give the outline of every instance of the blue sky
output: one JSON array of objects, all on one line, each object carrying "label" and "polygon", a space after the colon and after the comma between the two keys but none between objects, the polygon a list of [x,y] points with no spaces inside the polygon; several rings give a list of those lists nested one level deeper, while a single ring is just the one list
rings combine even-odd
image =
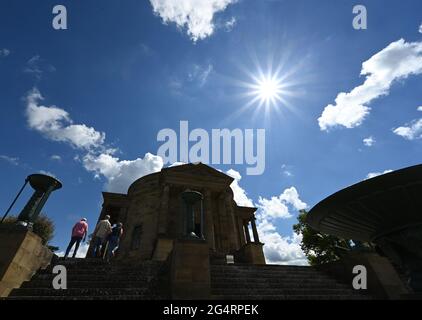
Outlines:
[{"label": "blue sky", "polygon": [[[312,206],[335,191],[364,179],[369,175],[421,163],[422,112],[417,110],[422,104],[422,35],[419,31],[422,21],[422,2],[415,0],[393,1],[359,1],[368,8],[368,30],[355,30],[352,25],[354,1],[264,1],[244,0],[180,1],[162,0],[140,1],[64,1],[68,15],[68,30],[52,29],[52,8],[59,3],[52,1],[32,2],[17,0],[3,0],[0,5],[0,116],[2,121],[0,151],[0,204],[5,211],[28,174],[41,171],[53,174],[63,182],[64,188],[52,195],[44,210],[56,223],[56,235],[52,243],[65,249],[72,224],[83,215],[92,223],[97,219],[102,202],[101,191],[124,187],[130,180],[159,169],[157,133],[164,128],[179,130],[179,121],[187,120],[191,129],[202,128],[210,132],[214,128],[266,129],[266,169],[262,176],[246,176],[246,165],[217,165],[218,170],[229,171],[237,180],[233,186],[238,202],[259,206],[260,228],[266,247],[267,260],[283,263],[303,263],[304,259],[291,228],[296,221],[297,209]],[[267,75],[271,61],[274,71],[279,65],[283,88],[282,99],[265,110],[256,103],[244,108],[252,98],[246,84],[252,84],[260,69]],[[30,193],[28,189],[14,210],[18,213]]]}]

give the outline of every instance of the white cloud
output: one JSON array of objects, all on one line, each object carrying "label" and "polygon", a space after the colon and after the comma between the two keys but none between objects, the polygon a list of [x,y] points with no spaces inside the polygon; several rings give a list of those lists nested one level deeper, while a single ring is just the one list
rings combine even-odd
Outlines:
[{"label": "white cloud", "polygon": [[130,161],[126,160],[122,160],[109,154],[102,153],[98,155],[88,154],[83,158],[83,164],[85,169],[95,173],[97,177],[104,176],[107,180],[106,189],[109,191],[119,193],[126,193],[130,185],[139,178],[148,174],[160,171],[163,167],[163,161],[161,157],[147,153],[142,160],[142,158]]},{"label": "white cloud", "polygon": [[188,81],[196,83],[198,86],[202,88],[206,83],[210,74],[212,73],[213,69],[213,65],[211,64],[207,64],[206,66],[202,66],[197,64],[194,64],[188,74]]},{"label": "white cloud", "polygon": [[27,106],[26,111],[27,121],[30,128],[39,132],[49,139],[56,141],[67,142],[76,148],[88,150],[95,148],[102,147],[105,139],[105,133],[99,132],[94,129],[83,124],[74,124],[68,113],[64,110],[55,106],[47,107],[39,104],[43,99],[41,93],[35,88],[29,92],[26,98]]},{"label": "white cloud", "polygon": [[52,72],[56,71],[56,68],[50,64],[46,63],[39,55],[35,55],[27,61],[26,65],[23,71],[24,72],[30,74],[32,74],[36,79],[40,80],[44,71]]},{"label": "white cloud", "polygon": [[[67,143],[76,148],[86,152],[84,156],[75,156],[75,161],[81,161],[85,169],[94,173],[97,178],[101,176],[106,177],[106,190],[112,192],[127,192],[129,185],[137,179],[145,175],[162,170],[163,165],[163,161],[161,157],[147,153],[144,158],[140,158],[133,160],[122,160],[112,155],[118,150],[105,147],[105,134],[83,124],[79,125],[73,124],[69,114],[64,110],[55,106],[46,107],[39,105],[39,101],[43,100],[43,98],[37,89],[33,89],[26,97],[27,103],[27,107],[26,111],[29,127],[39,132],[49,139]],[[51,158],[57,160],[59,156],[56,155]]]},{"label": "white cloud", "polygon": [[383,171],[385,172],[375,172],[369,173],[366,177],[366,179],[370,179],[378,176],[392,172],[394,171],[390,169],[388,170]]},{"label": "white cloud", "polygon": [[[393,130],[394,133],[408,140],[413,140],[422,139],[422,118],[418,119],[416,119],[405,125],[394,129]],[[422,106],[418,106],[417,111],[422,111]]]},{"label": "white cloud", "polygon": [[370,137],[363,139],[363,142],[365,146],[370,147],[374,145],[376,141],[371,135]]},{"label": "white cloud", "polygon": [[187,163],[181,162],[175,162],[171,164],[167,167],[174,167],[184,165],[188,164]]},{"label": "white cloud", "polygon": [[276,218],[281,218],[286,219],[292,217],[292,215],[290,214],[288,206],[277,197],[275,196],[274,196],[270,198],[272,199],[267,199],[260,197],[259,196],[258,203],[258,207],[262,210],[264,215],[266,216],[270,216]]},{"label": "white cloud", "polygon": [[[290,236],[284,237],[278,232],[273,220],[277,218],[285,218],[293,216],[288,209],[298,210],[305,209],[307,206],[300,198],[296,188],[292,187],[284,190],[280,197],[274,197],[270,200],[264,199],[260,196],[260,200],[266,200],[266,205],[257,205],[258,209],[256,216],[257,220],[257,227],[261,243],[264,243],[264,252],[267,263],[274,264],[297,265],[308,265],[307,259],[300,246],[302,237],[294,233]],[[232,169],[226,173],[235,179],[231,186],[233,190],[237,204],[246,206],[253,207],[252,200],[248,198],[244,189],[238,184],[242,176],[236,171]],[[278,210],[275,215],[273,209]],[[268,205],[268,201],[273,202]]]},{"label": "white cloud", "polygon": [[28,60],[25,67],[24,72],[29,73],[35,74],[36,77],[40,77],[42,75],[42,71],[39,65],[40,60],[41,60],[39,55],[36,55]]},{"label": "white cloud", "polygon": [[230,32],[231,31],[232,31],[237,22],[236,18],[235,17],[231,17],[231,19],[225,22],[224,26],[225,26],[226,31]]},{"label": "white cloud", "polygon": [[297,210],[301,210],[306,209],[307,205],[307,204],[302,201],[299,197],[299,195],[296,188],[294,187],[290,187],[290,188],[283,190],[285,191],[281,194],[279,198],[280,200],[292,205]]},{"label": "white cloud", "polygon": [[215,27],[213,20],[216,13],[223,11],[227,8],[227,6],[238,1],[236,0],[150,0],[154,13],[160,16],[164,23],[175,23],[179,29],[187,29],[188,36],[195,42],[206,38],[213,34]]},{"label": "white cloud", "polygon": [[41,169],[38,173],[49,176],[55,178],[57,178],[56,175],[48,171],[42,170]]},{"label": "white cloud", "polygon": [[260,241],[264,243],[264,252],[267,263],[272,264],[295,265],[309,265],[306,256],[303,252],[300,245],[303,236],[293,233],[292,236],[286,237],[281,236],[276,230],[275,226],[271,222],[264,220],[258,223],[257,227],[260,237]]},{"label": "white cloud", "polygon": [[292,177],[293,175],[293,174],[289,168],[289,166],[285,164],[284,164],[281,166],[282,172],[286,177]]},{"label": "white cloud", "polygon": [[254,207],[253,202],[250,198],[248,198],[246,191],[241,187],[240,187],[239,183],[242,178],[242,177],[239,172],[236,171],[232,169],[231,169],[226,172],[226,173],[234,179],[234,180],[231,185],[231,189],[233,190],[235,203],[240,206],[250,207]]},{"label": "white cloud", "polygon": [[269,199],[259,197],[257,206],[260,210],[260,214],[264,219],[269,217],[274,218],[279,218],[286,219],[292,217],[289,207],[297,210],[301,210],[307,208],[307,204],[302,201],[299,197],[299,195],[295,187],[290,188],[286,189],[278,196],[274,196]]},{"label": "white cloud", "polygon": [[13,165],[17,166],[19,163],[19,158],[17,157],[12,157],[4,155],[0,155],[0,160],[3,160]]},{"label": "white cloud", "polygon": [[61,156],[57,155],[53,155],[49,158],[52,160],[57,161],[61,161],[62,160]]},{"label": "white cloud", "polygon": [[418,29],[419,33],[422,33],[422,22],[420,26],[419,27],[419,31]]},{"label": "white cloud", "polygon": [[392,130],[394,133],[408,140],[411,140],[422,139],[422,118],[415,120],[403,126],[397,128]]},{"label": "white cloud", "polygon": [[[78,251],[76,255],[76,258],[85,258],[89,248],[89,243],[81,243],[79,247]],[[56,253],[57,256],[62,257],[65,255],[65,251],[60,251]],[[73,248],[70,250],[69,257],[72,257],[75,247],[74,245]]]},{"label": "white cloud", "polygon": [[340,92],[335,100],[335,104],[326,106],[322,114],[318,120],[321,130],[328,130],[330,127],[343,126],[347,128],[351,128],[359,126],[369,114],[371,109],[368,106],[373,100],[382,96],[388,95],[391,87],[395,81],[404,79],[411,75],[417,75],[422,73],[422,42],[406,43],[404,38],[392,43],[363,63],[362,66],[361,75],[366,76],[365,82],[348,93]]},{"label": "white cloud", "polygon": [[264,252],[267,262],[277,264],[304,265],[308,264],[307,259],[300,246],[302,237],[294,233],[290,236],[283,236],[278,232],[274,222],[275,219],[285,219],[293,217],[292,211],[302,210],[307,208],[307,204],[301,200],[296,188],[291,187],[284,190],[278,197],[274,196],[269,199],[259,197],[257,208],[258,206],[257,221],[257,226],[259,233],[261,242],[265,243]]},{"label": "white cloud", "polygon": [[6,57],[10,55],[10,50],[5,48],[1,49],[0,50],[0,57]]},{"label": "white cloud", "polygon": [[293,175],[289,170],[285,170],[284,169],[283,174],[288,177],[292,177]]},{"label": "white cloud", "polygon": [[197,89],[197,88],[201,89],[205,86],[210,76],[213,72],[214,66],[210,63],[202,65],[193,63],[186,66],[183,70],[183,76],[174,75],[169,78],[169,88],[171,92],[175,95],[180,96],[188,94],[192,88]]}]

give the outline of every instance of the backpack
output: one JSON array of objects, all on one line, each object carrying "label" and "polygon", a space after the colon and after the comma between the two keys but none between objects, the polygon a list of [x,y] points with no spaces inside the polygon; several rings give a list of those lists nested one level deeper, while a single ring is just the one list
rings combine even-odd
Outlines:
[{"label": "backpack", "polygon": [[111,236],[119,238],[121,233],[121,230],[122,228],[118,226],[116,226],[112,228],[112,231]]}]

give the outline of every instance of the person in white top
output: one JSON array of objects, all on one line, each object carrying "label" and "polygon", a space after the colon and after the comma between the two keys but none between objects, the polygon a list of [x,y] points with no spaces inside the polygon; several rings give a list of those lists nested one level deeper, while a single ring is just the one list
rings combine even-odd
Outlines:
[{"label": "person in white top", "polygon": [[99,221],[94,231],[93,236],[94,249],[93,250],[93,257],[95,257],[101,252],[101,248],[105,241],[108,235],[111,233],[112,229],[110,221],[110,216],[106,215],[104,220]]}]

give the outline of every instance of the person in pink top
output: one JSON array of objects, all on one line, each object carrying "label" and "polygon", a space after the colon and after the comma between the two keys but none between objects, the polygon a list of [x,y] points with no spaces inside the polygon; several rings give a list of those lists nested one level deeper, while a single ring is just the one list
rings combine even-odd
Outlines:
[{"label": "person in pink top", "polygon": [[76,246],[75,249],[73,253],[73,258],[75,258],[81,241],[86,241],[86,237],[88,233],[88,228],[87,219],[83,217],[80,221],[75,224],[72,230],[72,233],[71,240],[68,246],[65,254],[64,259],[66,259],[71,249],[76,242]]}]

